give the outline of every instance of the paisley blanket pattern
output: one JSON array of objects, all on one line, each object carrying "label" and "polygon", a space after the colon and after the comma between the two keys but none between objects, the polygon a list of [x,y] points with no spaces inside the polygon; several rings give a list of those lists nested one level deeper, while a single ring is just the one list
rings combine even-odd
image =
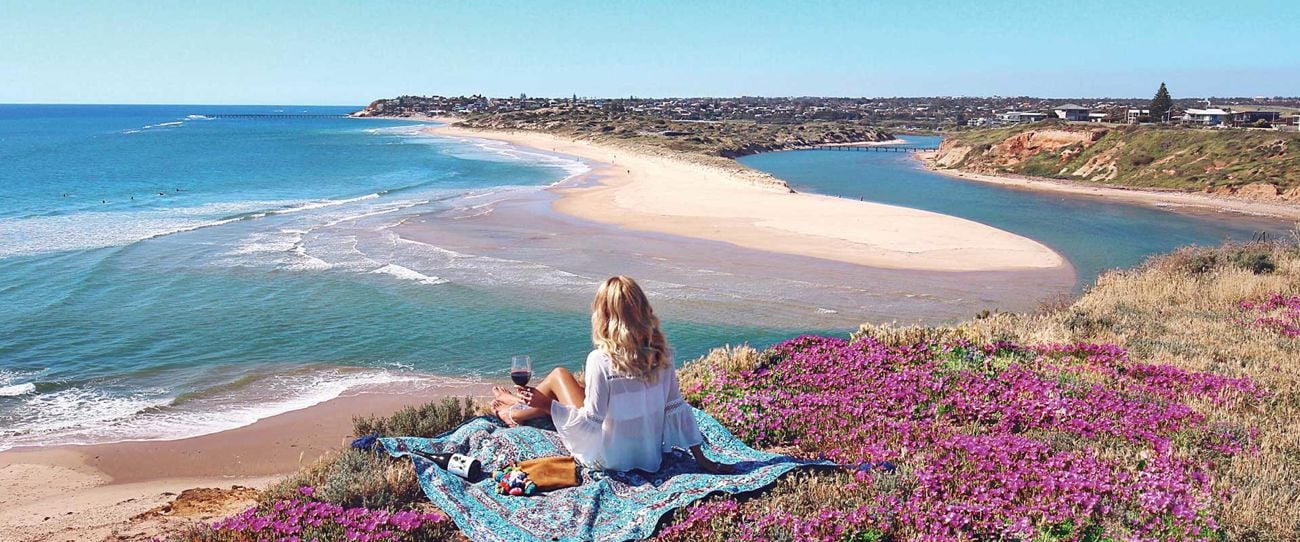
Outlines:
[{"label": "paisley blanket pattern", "polygon": [[[735,475],[715,475],[702,472],[687,452],[678,450],[666,455],[660,471],[652,474],[636,472],[606,472],[582,470],[579,486],[528,497],[497,495],[489,478],[472,483],[445,471],[419,456],[411,456],[423,489],[433,504],[449,515],[469,539],[488,542],[601,540],[616,541],[647,538],[654,533],[662,516],[713,493],[737,494],[758,490],[775,482],[782,475],[798,467],[829,465],[825,462],[804,461],[755,450],[742,443],[711,417],[699,410],[693,411],[705,440],[705,454],[716,461],[735,464]],[[494,418],[480,417],[468,421],[451,431],[433,439],[406,437],[378,439],[392,457],[408,455],[408,451],[455,452],[477,457],[487,473],[520,461],[541,457],[570,455],[556,432],[532,427],[507,428]]]}]

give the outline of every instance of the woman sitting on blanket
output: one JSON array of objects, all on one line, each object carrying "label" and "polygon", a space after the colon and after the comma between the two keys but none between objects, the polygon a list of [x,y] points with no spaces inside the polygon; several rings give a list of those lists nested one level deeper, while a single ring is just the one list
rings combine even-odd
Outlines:
[{"label": "woman sitting on blanket", "polygon": [[689,448],[701,468],[712,473],[734,473],[733,466],[717,463],[704,456],[700,448],[703,441],[689,405],[683,400],[667,342],[661,330],[660,323],[641,288],[629,277],[618,276],[606,280],[599,288],[592,306],[592,337],[595,348],[586,359],[585,382],[580,382],[565,368],[556,368],[536,387],[518,387],[518,396],[498,387],[493,409],[501,419],[511,426],[528,419],[549,415],[575,459],[586,466],[608,470],[657,472],[664,452],[675,447]]}]

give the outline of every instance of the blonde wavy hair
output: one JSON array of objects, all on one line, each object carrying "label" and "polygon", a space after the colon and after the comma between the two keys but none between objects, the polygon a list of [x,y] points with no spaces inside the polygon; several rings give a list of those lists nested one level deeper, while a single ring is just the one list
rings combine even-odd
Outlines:
[{"label": "blonde wavy hair", "polygon": [[616,276],[606,280],[600,285],[592,305],[592,338],[594,346],[610,356],[614,373],[652,383],[656,381],[663,369],[671,366],[671,352],[661,328],[660,323],[643,291],[633,279],[623,276]]}]

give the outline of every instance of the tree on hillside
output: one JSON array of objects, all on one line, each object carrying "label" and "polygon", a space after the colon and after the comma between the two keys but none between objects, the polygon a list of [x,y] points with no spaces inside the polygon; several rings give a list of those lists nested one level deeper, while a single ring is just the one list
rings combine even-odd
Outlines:
[{"label": "tree on hillside", "polygon": [[1168,121],[1168,118],[1173,108],[1173,103],[1169,93],[1164,82],[1162,82],[1159,88],[1149,106],[1150,116],[1153,121]]}]

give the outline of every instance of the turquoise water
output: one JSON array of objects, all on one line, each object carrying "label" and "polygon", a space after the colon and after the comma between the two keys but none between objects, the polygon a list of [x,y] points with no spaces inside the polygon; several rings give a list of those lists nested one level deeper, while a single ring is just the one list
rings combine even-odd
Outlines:
[{"label": "turquoise water", "polygon": [[[422,213],[470,208],[495,192],[530,192],[587,169],[579,162],[475,142],[426,137],[410,122],[352,119],[268,120],[206,118],[209,113],[347,113],[355,108],[160,106],[0,106],[0,353],[0,449],[17,445],[179,437],[243,425],[270,414],[313,404],[360,385],[426,379],[433,375],[504,380],[510,355],[529,352],[541,371],[563,363],[576,368],[590,348],[586,306],[593,279],[541,266],[465,254],[397,238],[389,228]],[[793,335],[793,331],[673,320],[665,325],[681,359],[693,357],[725,342],[767,344]],[[558,304],[550,293],[562,286],[580,294]]]},{"label": "turquoise water", "polygon": [[[1092,198],[1019,190],[990,184],[960,180],[927,171],[908,153],[813,150],[771,153],[742,157],[739,162],[786,180],[796,189],[915,208],[961,217],[987,224],[1042,242],[1067,258],[1076,269],[1080,286],[1090,283],[1105,269],[1130,267],[1150,256],[1187,245],[1217,245],[1227,240],[1250,240],[1256,231],[1268,231],[1271,237],[1285,236],[1295,226],[1291,222],[1237,215],[1192,215],[1146,206],[1111,202]],[[910,144],[936,148],[940,137],[906,136]]]}]

